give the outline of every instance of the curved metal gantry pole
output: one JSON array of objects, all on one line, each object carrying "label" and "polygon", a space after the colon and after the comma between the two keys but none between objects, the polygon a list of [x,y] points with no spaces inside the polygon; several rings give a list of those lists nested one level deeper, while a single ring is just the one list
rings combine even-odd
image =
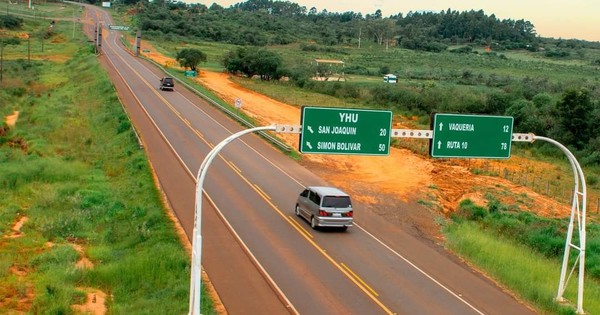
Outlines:
[{"label": "curved metal gantry pole", "polygon": [[238,132],[226,138],[212,149],[207,155],[203,161],[199,169],[196,180],[195,207],[195,217],[192,241],[192,256],[190,288],[190,292],[189,315],[199,315],[201,302],[201,256],[202,242],[201,229],[202,207],[202,201],[203,183],[207,173],[208,168],[214,159],[227,144],[240,137],[246,134],[258,131],[267,130],[277,130],[275,125],[270,126],[256,127]]},{"label": "curved metal gantry pole", "polygon": [[[556,300],[563,303],[564,299],[563,295],[570,277],[579,263],[578,281],[577,314],[584,314],[583,307],[584,274],[585,264],[586,232],[586,203],[587,197],[585,177],[580,165],[574,156],[565,146],[554,140],[549,138],[534,135],[532,139],[549,142],[560,148],[567,156],[573,170],[574,180],[575,184],[572,199],[572,205],[570,219],[567,234],[558,290]],[[567,269],[569,261],[571,248],[580,252],[575,262],[567,278]],[[572,242],[575,218],[577,221],[579,245]]]}]

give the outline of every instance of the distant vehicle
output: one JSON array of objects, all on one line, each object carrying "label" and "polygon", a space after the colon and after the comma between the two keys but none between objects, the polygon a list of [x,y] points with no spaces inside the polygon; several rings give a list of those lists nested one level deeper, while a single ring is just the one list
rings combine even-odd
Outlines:
[{"label": "distant vehicle", "polygon": [[397,76],[393,74],[386,74],[383,78],[385,83],[397,83]]},{"label": "distant vehicle", "polygon": [[160,79],[160,84],[159,89],[162,90],[171,90],[171,92],[174,88],[174,84],[175,82],[173,78],[171,77],[164,77]]},{"label": "distant vehicle", "polygon": [[351,200],[349,195],[337,188],[332,187],[314,186],[307,187],[299,194],[295,208],[295,214],[307,220],[313,229],[320,227],[340,227],[345,230],[349,227],[353,225],[353,209]]}]

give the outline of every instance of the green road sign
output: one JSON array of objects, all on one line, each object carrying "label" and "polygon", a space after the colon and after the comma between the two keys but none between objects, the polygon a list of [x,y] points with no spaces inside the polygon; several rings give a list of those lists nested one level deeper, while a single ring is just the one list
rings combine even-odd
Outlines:
[{"label": "green road sign", "polygon": [[353,109],[310,107],[303,107],[301,120],[302,128],[299,147],[301,153],[342,154],[369,155],[388,155],[389,151],[392,111],[361,110]]},{"label": "green road sign", "polygon": [[109,29],[112,30],[128,31],[130,27],[128,26],[111,25],[109,25]]},{"label": "green road sign", "polygon": [[433,121],[433,138],[430,144],[430,153],[432,157],[476,158],[509,158],[510,156],[513,127],[513,117],[502,116],[469,115],[447,114],[435,114]]},{"label": "green road sign", "polygon": [[185,70],[184,72],[184,76],[187,77],[195,77],[197,76],[197,72],[194,70]]}]

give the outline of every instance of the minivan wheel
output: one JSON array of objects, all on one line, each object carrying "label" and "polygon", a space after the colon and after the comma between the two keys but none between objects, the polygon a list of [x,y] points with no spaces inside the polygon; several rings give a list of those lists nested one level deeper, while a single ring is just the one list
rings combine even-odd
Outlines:
[{"label": "minivan wheel", "polygon": [[311,228],[315,229],[317,228],[317,224],[316,220],[314,216],[312,216],[311,219]]}]

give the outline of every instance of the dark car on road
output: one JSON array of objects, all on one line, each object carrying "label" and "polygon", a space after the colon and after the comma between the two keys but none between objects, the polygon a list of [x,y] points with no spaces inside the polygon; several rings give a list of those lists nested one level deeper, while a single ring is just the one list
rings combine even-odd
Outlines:
[{"label": "dark car on road", "polygon": [[174,84],[175,82],[173,78],[171,77],[164,77],[160,79],[160,87],[159,85],[160,90],[171,90],[171,92],[174,88]]}]

